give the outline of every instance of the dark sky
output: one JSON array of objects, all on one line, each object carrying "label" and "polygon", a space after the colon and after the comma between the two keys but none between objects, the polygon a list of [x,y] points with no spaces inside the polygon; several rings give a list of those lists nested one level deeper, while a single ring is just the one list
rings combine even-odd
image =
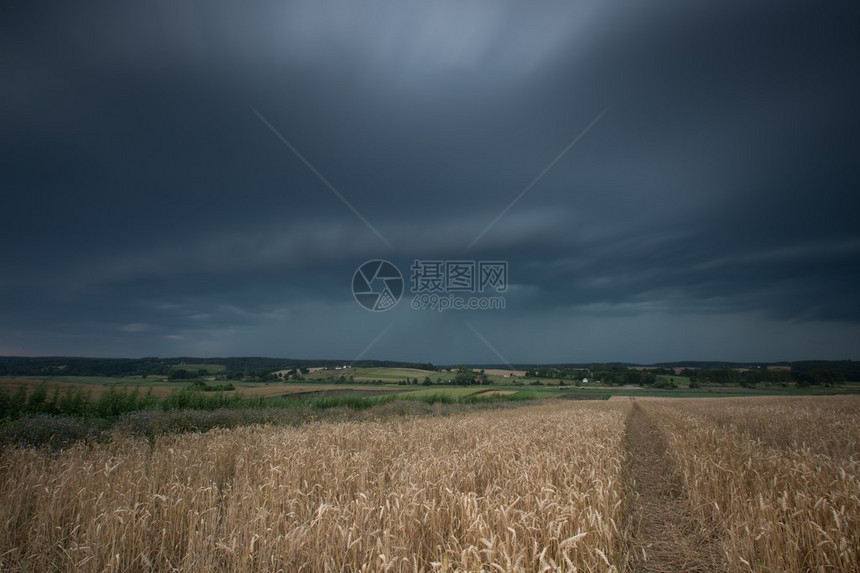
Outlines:
[{"label": "dark sky", "polygon": [[[309,0],[300,2],[4,3],[0,11],[0,355],[175,356],[251,355],[308,358],[374,358],[444,363],[726,360],[860,359],[860,104],[860,20],[855,2],[654,2],[360,1]],[[408,268],[414,260],[508,261],[509,285],[503,310],[412,310]],[[362,262],[389,259],[405,274],[408,292],[395,308],[384,312],[367,312],[353,298],[351,278]]]}]

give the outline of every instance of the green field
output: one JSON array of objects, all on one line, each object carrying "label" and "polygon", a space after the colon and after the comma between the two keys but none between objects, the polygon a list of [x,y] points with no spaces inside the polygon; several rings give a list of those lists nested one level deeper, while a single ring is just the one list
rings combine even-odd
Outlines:
[{"label": "green field", "polygon": [[464,387],[447,384],[434,384],[430,386],[402,385],[402,380],[429,377],[433,380],[454,375],[419,370],[375,368],[312,372],[316,375],[345,372],[381,382],[341,382],[325,376],[289,382],[227,380],[217,375],[203,379],[165,381],[162,376],[92,377],[0,377],[0,443],[64,447],[80,440],[105,439],[116,429],[152,438],[163,433],[196,431],[253,424],[297,424],[316,419],[344,420],[353,418],[361,411],[370,410],[373,416],[437,414],[475,408],[510,406],[518,402],[532,403],[536,400],[602,400],[627,397],[684,398],[860,394],[860,383],[848,383],[831,387],[765,386],[746,388],[735,385],[704,385],[700,389],[688,388],[683,377],[672,377],[681,387],[673,389],[626,386],[622,387],[593,383],[576,386],[559,386],[557,380],[538,385],[502,377],[505,383]]},{"label": "green field", "polygon": [[219,364],[180,364],[171,366],[170,371],[183,369],[195,373],[201,370],[204,370],[210,374],[217,374],[226,370],[226,366]]},{"label": "green field", "polygon": [[682,376],[676,375],[657,375],[658,381],[662,380],[668,382],[673,382],[679,386],[679,388],[688,388],[690,383],[689,377]]},{"label": "green field", "polygon": [[437,386],[424,389],[406,392],[403,396],[411,398],[421,398],[429,396],[442,395],[458,398],[488,391],[486,387],[457,387]]},{"label": "green field", "polygon": [[689,388],[682,386],[676,389],[660,389],[644,387],[631,388],[627,387],[616,387],[600,385],[591,385],[560,389],[559,394],[604,394],[608,396],[640,397],[683,398],[736,397],[769,396],[815,396],[838,395],[855,395],[860,394],[860,382],[849,382],[842,385],[830,387],[817,387],[801,388],[793,385],[785,387],[773,386],[762,386],[754,388],[745,388],[735,385],[704,385],[699,388]]},{"label": "green field", "polygon": [[323,380],[340,377],[351,378],[356,382],[377,381],[395,383],[405,380],[413,380],[417,378],[421,383],[428,376],[434,383],[437,379],[444,382],[453,379],[454,374],[426,370],[403,368],[350,368],[337,370],[331,369],[319,370],[303,375],[308,380]]},{"label": "green field", "polygon": [[[453,373],[403,368],[353,368],[341,370],[320,370],[309,373],[303,380],[287,382],[261,382],[216,380],[207,382],[213,385],[232,384],[236,390],[229,392],[248,397],[270,398],[294,394],[309,397],[318,391],[320,396],[330,396],[338,392],[354,395],[376,396],[399,393],[417,399],[437,395],[452,399],[488,392],[539,392],[546,396],[614,396],[671,397],[794,396],[860,394],[860,382],[850,382],[831,387],[819,386],[804,388],[791,384],[784,387],[775,385],[759,385],[754,388],[744,388],[737,385],[718,385],[704,384],[699,388],[689,388],[689,379],[683,376],[659,375],[657,379],[673,381],[680,387],[673,389],[660,389],[648,387],[611,386],[598,383],[559,386],[558,380],[541,380],[541,385],[533,385],[538,379],[513,379],[495,375],[488,377],[495,383],[490,385],[463,387],[445,384],[453,379]],[[189,387],[191,380],[177,380],[167,381],[165,376],[144,376],[108,377],[104,376],[88,377],[61,376],[41,377],[0,377],[0,388],[12,392],[23,385],[31,389],[43,383],[50,391],[78,390],[96,397],[109,390],[132,390],[136,388],[141,392],[152,390],[156,396],[164,397],[178,390]],[[187,364],[174,367],[192,370],[205,369],[214,375],[225,370],[221,364]],[[417,378],[420,384],[428,377],[434,383],[430,386],[403,386],[400,382]],[[349,382],[334,384],[342,376]],[[438,378],[443,384],[435,384]]]}]

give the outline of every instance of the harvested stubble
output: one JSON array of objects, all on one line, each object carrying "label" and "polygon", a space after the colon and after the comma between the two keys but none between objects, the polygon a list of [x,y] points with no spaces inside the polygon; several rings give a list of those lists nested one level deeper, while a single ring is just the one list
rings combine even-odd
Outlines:
[{"label": "harvested stubble", "polygon": [[678,468],[686,490],[701,518],[722,527],[728,562],[732,570],[771,571],[860,571],[860,460],[855,456],[857,437],[857,399],[846,408],[846,399],[818,398],[801,400],[712,401],[653,403],[643,405],[666,434],[673,459]]},{"label": "harvested stubble", "polygon": [[5,517],[0,525],[0,569],[100,571],[107,570],[355,571],[360,570],[613,570],[624,561],[624,420],[629,404],[565,404],[381,422],[316,423],[300,428],[249,427],[159,438],[152,444],[131,437],[89,446],[79,445],[60,453],[8,448],[0,459],[0,499]]}]

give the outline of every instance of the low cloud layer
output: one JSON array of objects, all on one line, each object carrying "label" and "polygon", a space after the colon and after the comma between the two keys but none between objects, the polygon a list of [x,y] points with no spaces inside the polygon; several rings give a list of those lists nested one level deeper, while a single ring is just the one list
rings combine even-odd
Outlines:
[{"label": "low cloud layer", "polygon": [[[444,362],[548,362],[606,360],[650,362],[677,359],[775,360],[809,358],[859,358],[860,234],[857,230],[860,75],[853,7],[725,2],[706,7],[671,1],[633,8],[621,2],[546,3],[536,7],[514,2],[313,2],[229,6],[169,2],[152,6],[118,3],[63,6],[46,13],[29,6],[6,8],[1,28],[0,154],[3,222],[0,232],[0,354],[167,355],[264,355],[350,359],[354,356]],[[389,313],[368,313],[356,304],[350,291],[351,276],[360,264],[375,257],[393,261],[406,275],[413,259],[508,260],[510,284],[505,311],[418,312],[403,301]]]}]

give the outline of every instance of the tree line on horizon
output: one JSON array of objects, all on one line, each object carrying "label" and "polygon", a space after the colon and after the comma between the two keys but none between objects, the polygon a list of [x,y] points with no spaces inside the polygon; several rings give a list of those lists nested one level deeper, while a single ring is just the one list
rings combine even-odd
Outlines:
[{"label": "tree line on horizon", "polygon": [[[860,362],[846,361],[800,361],[780,364],[779,368],[768,368],[766,364],[746,364],[740,367],[725,363],[701,363],[704,367],[692,367],[690,362],[677,363],[689,365],[678,370],[667,365],[646,368],[623,364],[594,364],[587,366],[533,366],[525,369],[526,377],[562,381],[598,380],[611,385],[660,385],[666,375],[689,378],[692,385],[711,384],[732,384],[751,386],[761,383],[782,385],[792,383],[802,386],[825,386],[860,380]],[[134,376],[164,376],[176,380],[204,377],[213,374],[203,369],[198,370],[185,364],[217,364],[226,367],[217,377],[228,380],[279,381],[275,371],[284,370],[294,373],[291,378],[299,381],[311,366],[334,367],[343,365],[343,361],[324,361],[247,357],[225,358],[154,358],[8,357],[0,357],[0,376],[102,376],[111,377]],[[483,369],[473,371],[473,367],[438,367],[430,363],[418,363],[368,360],[354,363],[353,367],[390,367],[437,371],[448,370],[457,374],[453,383],[463,385],[487,382]]]}]

